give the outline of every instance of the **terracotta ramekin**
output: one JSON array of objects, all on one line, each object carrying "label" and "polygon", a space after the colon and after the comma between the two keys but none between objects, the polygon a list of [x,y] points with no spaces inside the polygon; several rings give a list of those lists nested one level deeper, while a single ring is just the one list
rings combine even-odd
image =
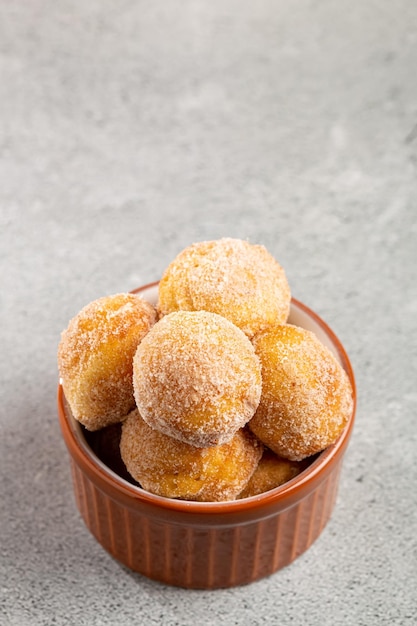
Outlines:
[{"label": "terracotta ramekin", "polygon": [[[61,429],[69,452],[76,503],[86,525],[97,540],[114,558],[133,570],[153,579],[172,585],[188,588],[213,589],[247,584],[266,576],[287,565],[307,550],[318,537],[330,519],[336,498],[342,461],[353,427],[356,402],[355,379],[349,359],[341,343],[325,322],[305,305],[293,299],[289,321],[313,331],[331,349],[347,372],[354,391],[354,408],[350,421],[336,443],[318,455],[302,473],[282,486],[257,496],[230,502],[204,503],[170,499],[151,494],[132,484],[116,469],[118,461],[106,464],[93,450],[88,435],[72,415],[60,385],[58,389],[58,406]],[[135,290],[154,304],[157,298],[157,282]]]}]

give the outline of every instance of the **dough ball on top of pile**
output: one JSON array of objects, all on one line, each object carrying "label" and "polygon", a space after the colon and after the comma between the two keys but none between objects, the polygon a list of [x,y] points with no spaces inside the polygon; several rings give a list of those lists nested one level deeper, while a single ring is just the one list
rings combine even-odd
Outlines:
[{"label": "dough ball on top of pile", "polygon": [[70,321],[67,329],[63,331],[58,349],[58,366],[65,395],[75,418],[89,430],[93,431],[123,420],[135,406],[132,377],[133,371],[133,357],[140,342],[156,321],[156,309],[137,295],[122,293],[97,299],[86,306]]},{"label": "dough ball on top of pile", "polygon": [[247,423],[254,414],[259,402],[262,384],[260,362],[250,341],[245,334],[230,321],[219,315],[205,311],[192,312],[178,311],[165,316],[156,323],[139,345],[134,358],[133,369],[133,379],[136,404],[143,418],[149,426],[171,437],[198,447],[212,446],[230,441],[236,431]]},{"label": "dough ball on top of pile", "polygon": [[287,324],[277,326],[258,335],[253,339],[253,344],[262,364],[262,394],[259,406],[248,426],[260,440],[277,454],[290,460],[299,461],[323,450],[336,441],[347,423],[353,408],[352,388],[347,374],[328,348],[323,345],[313,333],[302,328]]},{"label": "dough ball on top of pile", "polygon": [[121,456],[131,476],[147,491],[161,496],[199,501],[217,501],[234,500],[245,486],[253,473],[262,454],[263,447],[249,431],[241,429],[236,432],[228,443],[207,448],[199,448],[177,440],[149,427],[135,409],[123,424],[120,445]]},{"label": "dough ball on top of pile", "polygon": [[284,270],[271,255],[264,246],[251,244],[240,239],[225,238],[217,240],[196,243],[186,248],[173,260],[164,273],[159,285],[159,294],[158,309],[161,316],[179,310],[186,310],[190,311],[205,310],[220,314],[230,320],[250,337],[272,324],[285,323],[289,313],[291,294]]}]

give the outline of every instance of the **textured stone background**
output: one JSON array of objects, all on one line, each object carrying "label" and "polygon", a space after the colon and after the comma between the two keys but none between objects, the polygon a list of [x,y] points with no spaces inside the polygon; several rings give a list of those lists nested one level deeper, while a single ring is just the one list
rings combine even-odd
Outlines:
[{"label": "textured stone background", "polygon": [[[415,588],[417,581],[417,346],[416,242],[417,220],[417,3],[413,0],[353,0],[348,3],[313,0],[206,0],[102,1],[0,0],[0,234],[1,282],[0,521],[1,527],[0,622],[10,626],[139,624],[218,625],[296,624],[357,626],[414,624],[416,617]],[[344,342],[356,371],[359,399],[356,427],[345,462],[337,506],[330,524],[313,547],[290,567],[249,587],[213,592],[191,592],[162,586],[127,571],[106,554],[85,529],[74,505],[67,457],[56,416],[56,349],[61,329],[82,306],[98,296],[129,289],[158,278],[171,258],[193,241],[231,235],[266,245],[286,269],[294,295],[322,315]]]}]

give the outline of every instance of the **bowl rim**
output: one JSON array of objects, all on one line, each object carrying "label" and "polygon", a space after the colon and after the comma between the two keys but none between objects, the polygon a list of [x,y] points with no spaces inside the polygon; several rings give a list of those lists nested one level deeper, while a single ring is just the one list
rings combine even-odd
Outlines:
[{"label": "bowl rim", "polygon": [[[131,483],[121,477],[103,463],[92,450],[84,438],[81,425],[72,417],[68,417],[68,406],[61,382],[59,380],[57,398],[59,419],[64,438],[71,453],[84,468],[100,482],[123,495],[131,501],[138,501],[169,512],[220,515],[249,512],[260,508],[300,499],[302,492],[311,483],[316,484],[325,478],[334,459],[340,456],[346,447],[354,426],[357,401],[356,383],[351,362],[339,338],[321,317],[300,301],[292,297],[291,303],[314,320],[330,339],[336,350],[342,365],[348,375],[352,386],[353,398],[352,414],[345,428],[336,442],[317,455],[315,460],[297,476],[278,487],[251,497],[231,501],[211,502],[201,502],[176,499],[160,496],[146,491],[142,488]],[[139,294],[146,290],[157,286],[160,281],[154,281],[132,290],[131,293]]]}]

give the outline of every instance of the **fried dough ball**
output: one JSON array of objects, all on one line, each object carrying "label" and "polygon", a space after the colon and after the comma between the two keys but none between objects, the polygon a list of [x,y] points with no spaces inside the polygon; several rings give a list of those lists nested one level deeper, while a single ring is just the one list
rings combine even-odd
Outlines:
[{"label": "fried dough ball", "polygon": [[167,315],[157,322],[139,345],[134,358],[133,379],[136,404],[144,420],[152,427],[174,438],[199,447],[205,447],[228,442],[237,430],[245,425],[254,414],[259,402],[261,391],[261,369],[259,360],[250,341],[243,332],[231,322],[217,314],[204,311],[195,312],[179,311]]},{"label": "fried dough ball", "polygon": [[215,501],[234,500],[245,486],[255,469],[262,454],[262,446],[249,431],[242,429],[236,432],[230,441],[224,444],[207,448],[198,448],[172,438],[148,426],[138,411],[134,410],[122,425],[122,432],[120,446],[121,455],[128,471],[132,476],[144,489],[160,496],[199,501]]},{"label": "fried dough ball", "polygon": [[177,310],[205,310],[220,314],[230,320],[250,337],[273,324],[286,322],[289,312],[291,295],[288,283],[283,269],[264,246],[251,244],[240,239],[224,238],[218,240],[196,243],[186,248],[173,260],[164,273],[159,285],[159,294],[158,309],[161,316]]},{"label": "fried dough ball", "polygon": [[58,349],[58,365],[65,395],[75,418],[89,430],[93,431],[124,419],[135,405],[132,380],[133,366],[133,357],[139,343],[156,321],[156,309],[137,295],[123,293],[97,299],[86,306],[70,321],[67,329],[63,331]]},{"label": "fried dough ball", "polygon": [[352,412],[353,405],[352,390],[347,374],[333,355],[317,338],[312,332],[292,325],[279,325],[260,334],[254,338],[253,344],[262,364],[262,376],[263,384],[261,400],[255,415],[249,424],[250,428],[261,441],[279,455],[290,460],[299,461],[324,449],[334,442],[342,432]]},{"label": "fried dough ball", "polygon": [[263,454],[256,469],[245,488],[238,497],[240,499],[260,494],[282,485],[296,476],[306,468],[308,464],[305,460],[300,462],[287,460],[279,456],[266,447]]}]

